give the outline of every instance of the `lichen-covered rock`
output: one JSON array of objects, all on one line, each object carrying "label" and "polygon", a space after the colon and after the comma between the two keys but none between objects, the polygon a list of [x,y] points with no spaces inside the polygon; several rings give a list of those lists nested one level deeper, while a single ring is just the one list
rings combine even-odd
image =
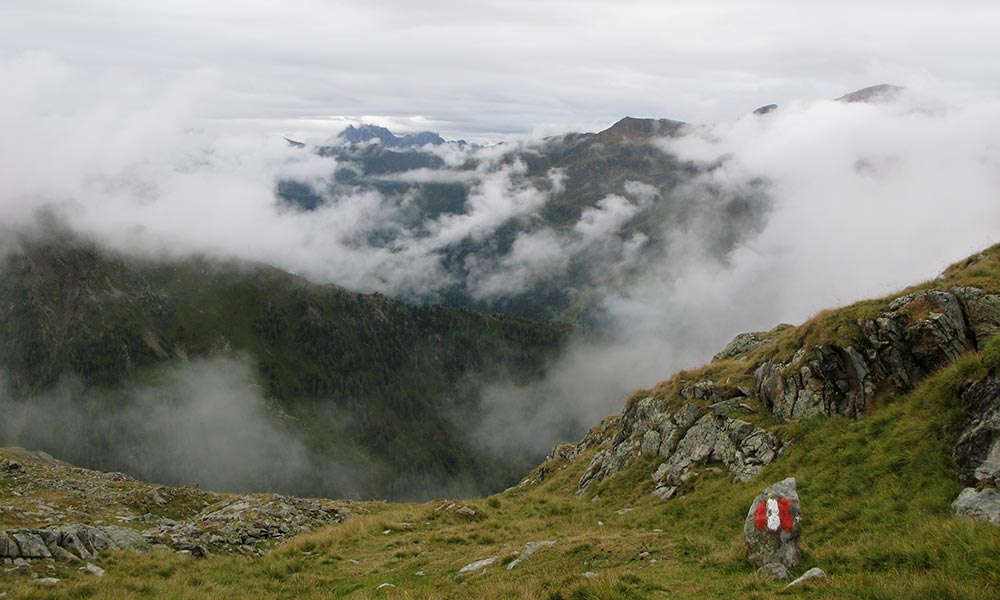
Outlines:
[{"label": "lichen-covered rock", "polygon": [[981,350],[990,339],[1000,333],[1000,295],[986,293],[980,289],[972,287],[953,287],[950,291],[958,298],[962,305],[968,322],[973,334],[977,348]]},{"label": "lichen-covered rock", "polygon": [[714,414],[705,414],[689,429],[665,462],[661,464],[653,477],[658,488],[679,486],[688,480],[694,466],[712,463],[720,463],[726,467],[737,481],[749,481],[765,466],[773,461],[779,453],[779,444],[772,434],[747,422]]},{"label": "lichen-covered rock", "polygon": [[760,336],[754,333],[741,333],[734,338],[725,348],[714,356],[712,360],[716,361],[733,358],[741,358],[760,347],[764,345],[772,342],[772,340]]},{"label": "lichen-covered rock", "polygon": [[748,561],[756,567],[762,567],[770,563],[778,563],[789,569],[793,569],[801,563],[800,539],[801,531],[801,511],[795,478],[788,478],[765,489],[752,503],[748,512],[744,526],[745,547]]},{"label": "lichen-covered rock", "polygon": [[967,414],[967,418],[953,452],[953,456],[958,470],[960,482],[968,486],[978,486],[985,485],[1000,486],[1000,375],[991,375],[971,385],[961,396]]},{"label": "lichen-covered rock", "polygon": [[871,371],[861,354],[852,347],[843,348],[831,345],[816,346],[811,360],[804,360],[804,354],[797,355],[789,364],[762,363],[755,372],[758,393],[767,408],[778,417],[788,420],[839,414],[850,416],[859,416],[866,406],[868,399],[874,396],[875,389],[870,377]]},{"label": "lichen-covered rock", "polygon": [[[653,475],[655,496],[666,499],[675,495],[679,487],[693,476],[693,468],[711,463],[724,465],[737,481],[747,481],[777,457],[781,446],[772,434],[747,422],[727,416],[718,411],[707,411],[690,402],[671,412],[663,399],[648,397],[639,400],[627,409],[609,447],[598,452],[579,481],[578,493],[582,493],[591,485],[625,469],[637,456],[658,456],[664,460]],[[699,392],[691,392],[691,397],[706,401],[715,400],[715,391],[725,389],[723,395],[744,393],[735,388],[725,388],[712,382],[700,382],[694,386]]]}]

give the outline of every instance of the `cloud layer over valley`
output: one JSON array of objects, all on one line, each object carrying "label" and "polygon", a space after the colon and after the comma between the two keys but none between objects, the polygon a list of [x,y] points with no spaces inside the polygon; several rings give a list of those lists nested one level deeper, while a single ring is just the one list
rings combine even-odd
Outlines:
[{"label": "cloud layer over valley", "polygon": [[[520,447],[535,453],[619,410],[626,393],[706,360],[736,333],[802,320],[819,309],[885,293],[932,276],[946,265],[1000,238],[1000,102],[927,87],[883,103],[802,102],[714,126],[693,127],[687,135],[656,140],[644,151],[669,154],[705,168],[668,192],[676,203],[688,207],[684,219],[658,221],[653,235],[637,230],[637,217],[663,204],[666,191],[632,181],[586,208],[570,222],[556,226],[539,217],[566,186],[566,173],[556,168],[531,177],[527,162],[543,142],[529,139],[500,146],[426,149],[445,162],[439,169],[417,168],[365,186],[335,176],[359,168],[343,159],[290,146],[281,136],[211,127],[198,117],[217,89],[211,81],[196,75],[154,85],[111,70],[94,79],[44,55],[25,55],[0,61],[0,77],[22,83],[0,99],[1,224],[7,233],[29,231],[41,209],[53,213],[79,233],[115,251],[159,258],[201,254],[269,263],[321,282],[397,296],[433,299],[457,286],[476,300],[498,301],[583,268],[593,272],[587,298],[603,309],[600,335],[581,337],[550,370],[549,379],[529,389],[496,384],[487,390],[487,415],[468,425],[488,447],[507,452]],[[768,199],[761,220],[720,251],[719,237],[734,217],[728,200],[749,190],[764,190]],[[428,211],[417,191],[395,192],[392,185],[414,183],[461,184],[469,193],[463,204]],[[278,181],[297,181],[322,200],[315,210],[301,210],[275,197]],[[214,380],[200,363],[191,397],[226,397],[239,383]],[[295,445],[278,436],[292,474],[301,458]],[[186,456],[171,457],[178,464],[199,467]],[[78,100],[71,108],[59,100],[72,93]]]}]

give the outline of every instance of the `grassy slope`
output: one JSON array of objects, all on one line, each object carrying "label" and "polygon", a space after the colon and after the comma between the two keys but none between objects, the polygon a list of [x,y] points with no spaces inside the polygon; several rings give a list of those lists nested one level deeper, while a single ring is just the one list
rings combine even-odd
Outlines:
[{"label": "grassy slope", "polygon": [[[955,518],[949,506],[960,490],[950,454],[964,417],[958,398],[960,386],[985,374],[978,354],[971,354],[933,376],[908,396],[882,396],[877,410],[863,420],[823,419],[769,425],[794,444],[753,482],[734,485],[726,473],[705,471],[680,498],[664,502],[648,495],[653,462],[641,462],[577,497],[572,493],[595,448],[570,462],[549,463],[544,483],[469,502],[479,511],[480,519],[471,521],[436,509],[437,504],[366,504],[370,514],[295,540],[262,559],[220,557],[198,562],[175,554],[113,555],[102,560],[109,577],[99,580],[60,568],[67,579],[58,590],[44,591],[24,579],[6,579],[0,586],[31,598],[198,598],[272,596],[304,598],[352,597],[359,598],[759,598],[807,596],[815,598],[995,598],[1000,596],[1000,527]],[[803,505],[803,569],[820,565],[831,578],[786,592],[781,584],[761,581],[743,559],[742,522],[751,501],[764,485],[787,476],[797,477]],[[946,280],[921,287],[973,283],[992,290],[999,289],[1000,253],[992,248],[982,262],[950,268]],[[498,555],[508,557],[529,541],[556,540],[510,572],[502,568],[505,558],[484,572],[458,578],[457,569],[474,560]],[[881,304],[865,303],[820,315],[802,327],[779,332],[806,343],[831,334],[815,324],[850,323],[856,314]],[[695,380],[725,368],[739,374],[732,360],[678,376]],[[626,506],[635,510],[619,516],[615,511]],[[591,580],[581,576],[587,570],[599,574]],[[384,582],[396,587],[377,589]]]}]

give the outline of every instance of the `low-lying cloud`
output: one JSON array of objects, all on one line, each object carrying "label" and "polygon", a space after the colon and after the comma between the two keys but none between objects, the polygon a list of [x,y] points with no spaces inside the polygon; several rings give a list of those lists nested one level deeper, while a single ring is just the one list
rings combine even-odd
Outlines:
[{"label": "low-lying cloud", "polygon": [[1000,240],[1000,103],[967,98],[956,104],[948,95],[910,92],[892,103],[848,104],[830,101],[789,106],[767,116],[748,116],[736,122],[701,128],[696,134],[659,141],[661,149],[691,160],[722,163],[686,186],[686,192],[708,206],[722,193],[765,179],[772,206],[765,225],[721,259],[706,246],[712,219],[725,219],[722,211],[701,211],[702,220],[672,232],[662,260],[646,263],[641,276],[625,289],[608,289],[604,302],[613,324],[599,340],[581,340],[552,367],[547,381],[531,388],[493,387],[487,389],[487,416],[479,425],[480,440],[502,452],[542,451],[574,427],[577,433],[620,409],[623,397],[636,388],[649,386],[681,369],[703,364],[739,332],[768,330],[781,322],[800,323],[819,310],[891,293],[934,276],[949,264]]},{"label": "low-lying cloud", "polygon": [[306,491],[326,488],[350,495],[357,485],[358,466],[315,455],[307,449],[291,421],[265,399],[248,362],[230,357],[214,357],[171,365],[156,375],[153,381],[125,383],[111,394],[84,387],[71,377],[38,397],[19,399],[4,394],[0,385],[0,443],[42,449],[83,466],[121,470],[149,481],[177,485],[193,482],[216,491]]}]

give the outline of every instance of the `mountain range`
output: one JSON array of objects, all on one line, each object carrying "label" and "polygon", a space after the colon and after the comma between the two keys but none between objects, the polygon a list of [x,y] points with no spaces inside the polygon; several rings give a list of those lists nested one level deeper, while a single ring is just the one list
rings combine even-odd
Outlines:
[{"label": "mountain range", "polygon": [[[7,443],[43,448],[84,467],[126,470],[149,480],[180,484],[195,470],[201,484],[236,491],[271,490],[342,497],[422,498],[447,492],[470,494],[500,490],[541,458],[537,449],[499,452],[484,439],[483,423],[499,409],[482,396],[492,383],[521,387],[542,380],[573,338],[601,339],[606,299],[645,276],[649,264],[670,264],[672,237],[696,232],[707,252],[721,261],[764,224],[769,208],[768,183],[760,180],[735,190],[714,188],[709,175],[722,164],[679,160],[667,143],[693,127],[674,120],[625,118],[599,133],[572,133],[483,152],[426,132],[399,136],[376,126],[349,127],[335,143],[293,149],[336,158],[336,168],[323,179],[326,189],[295,178],[276,182],[276,201],[307,216],[343,200],[344,195],[375,191],[392,215],[351,242],[404,254],[407,245],[430,247],[439,287],[364,293],[314,283],[270,266],[209,257],[143,259],[117,254],[73,234],[65,224],[50,222],[34,235],[25,235],[4,255],[0,291],[0,374],[6,418],[0,431]],[[489,216],[497,193],[524,200],[525,209],[503,214],[489,227],[443,237],[439,230],[483,211]],[[569,410],[547,425],[546,439],[569,439],[587,426]],[[224,449],[274,448],[260,454],[261,465],[251,470]],[[207,438],[219,452],[196,451]],[[532,400],[545,412],[545,395]],[[445,145],[458,155],[436,153]]]}]

